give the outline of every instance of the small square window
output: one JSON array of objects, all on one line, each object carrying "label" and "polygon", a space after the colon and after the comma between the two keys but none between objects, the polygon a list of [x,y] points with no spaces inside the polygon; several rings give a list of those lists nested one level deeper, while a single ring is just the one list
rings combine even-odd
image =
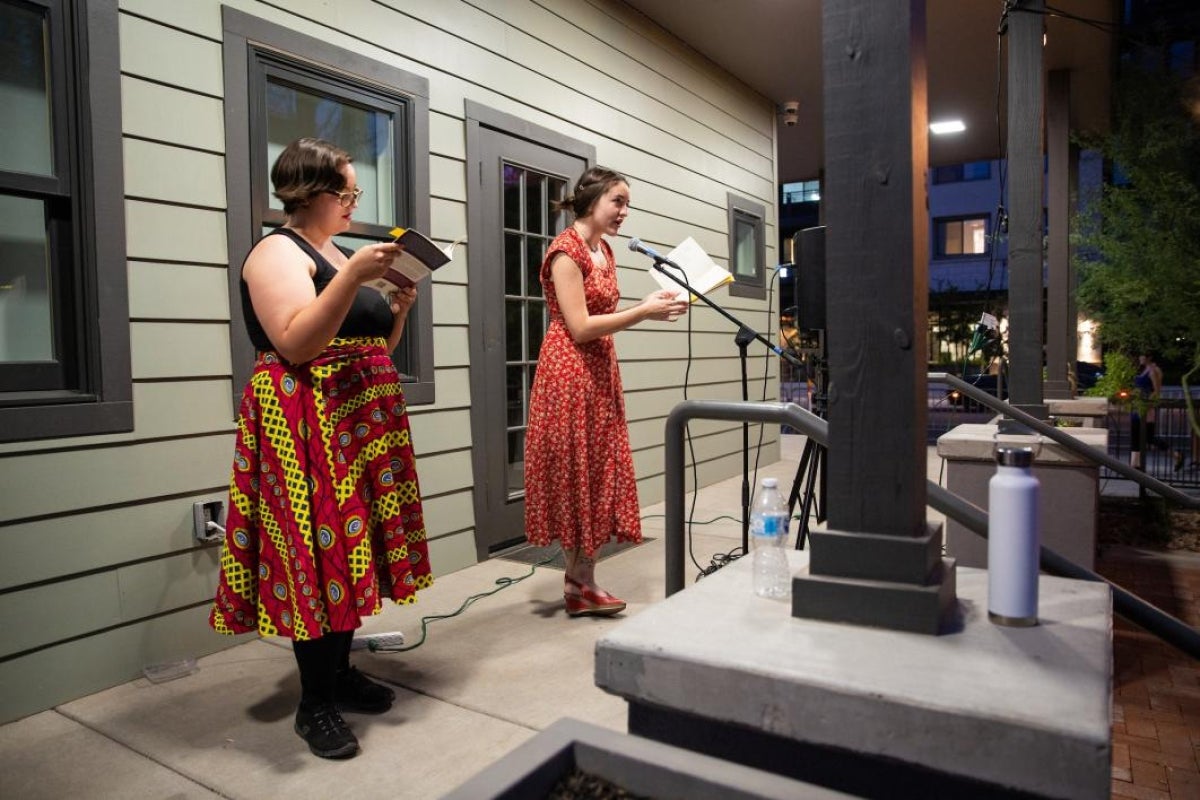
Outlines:
[{"label": "small square window", "polygon": [[765,206],[736,195],[728,194],[729,245],[729,269],[735,280],[730,286],[729,291],[732,296],[766,299],[765,260]]}]

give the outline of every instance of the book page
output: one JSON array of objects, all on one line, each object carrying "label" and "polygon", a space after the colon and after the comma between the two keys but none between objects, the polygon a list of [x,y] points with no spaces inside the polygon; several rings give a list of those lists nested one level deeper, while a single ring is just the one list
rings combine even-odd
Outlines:
[{"label": "book page", "polygon": [[442,249],[426,236],[412,229],[396,228],[390,232],[396,242],[405,247],[384,276],[363,284],[374,289],[386,297],[400,288],[412,286],[431,275],[433,271],[451,261],[454,248],[464,240],[459,239]]},{"label": "book page", "polygon": [[455,242],[445,248],[440,247],[425,235],[412,229],[395,228],[390,232],[396,242],[404,247],[404,256],[413,259],[423,264],[430,272],[451,261],[453,249],[461,240]]},{"label": "book page", "polygon": [[[668,265],[663,265],[663,269],[675,273],[678,277],[684,277],[691,288],[693,293],[689,302],[696,302],[699,294],[705,294],[733,280],[732,273],[715,263],[692,237],[688,237],[667,255],[667,259],[678,265],[683,271],[683,276],[677,275],[679,271]],[[687,291],[655,268],[651,272],[652,276],[661,287],[673,292],[675,297],[682,297]]]}]

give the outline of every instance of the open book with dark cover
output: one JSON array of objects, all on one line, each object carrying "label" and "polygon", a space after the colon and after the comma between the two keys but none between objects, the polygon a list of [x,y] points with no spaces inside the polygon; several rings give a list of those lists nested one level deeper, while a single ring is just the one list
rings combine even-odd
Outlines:
[{"label": "open book with dark cover", "polygon": [[[667,255],[667,259],[680,267],[684,274],[679,276],[679,271],[668,265],[663,265],[664,269],[678,277],[685,278],[692,291],[690,302],[696,302],[700,294],[706,294],[712,290],[733,281],[733,275],[727,270],[715,263],[692,237],[688,237]],[[663,289],[671,290],[676,297],[682,297],[686,290],[655,268],[649,273]]]},{"label": "open book with dark cover", "polygon": [[415,230],[396,227],[390,232],[395,242],[403,246],[403,250],[385,275],[363,284],[377,290],[386,297],[400,288],[412,286],[431,275],[433,271],[452,261],[453,250],[463,240],[457,240],[443,249],[425,235]]}]

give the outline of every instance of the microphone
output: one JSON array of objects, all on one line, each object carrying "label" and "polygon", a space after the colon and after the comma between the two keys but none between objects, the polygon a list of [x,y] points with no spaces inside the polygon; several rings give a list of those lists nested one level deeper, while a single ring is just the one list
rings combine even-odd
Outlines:
[{"label": "microphone", "polygon": [[668,259],[660,254],[655,250],[647,245],[643,244],[639,238],[633,236],[628,243],[628,248],[632,251],[640,253],[660,262],[671,263]]}]

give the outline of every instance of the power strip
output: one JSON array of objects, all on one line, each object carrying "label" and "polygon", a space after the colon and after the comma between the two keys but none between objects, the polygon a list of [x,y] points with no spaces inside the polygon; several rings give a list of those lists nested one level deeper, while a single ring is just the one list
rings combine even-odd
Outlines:
[{"label": "power strip", "polygon": [[372,634],[364,634],[353,638],[351,645],[351,650],[372,649],[403,646],[405,642],[404,634],[398,631]]}]

